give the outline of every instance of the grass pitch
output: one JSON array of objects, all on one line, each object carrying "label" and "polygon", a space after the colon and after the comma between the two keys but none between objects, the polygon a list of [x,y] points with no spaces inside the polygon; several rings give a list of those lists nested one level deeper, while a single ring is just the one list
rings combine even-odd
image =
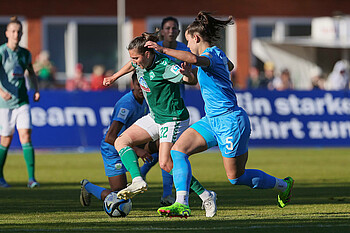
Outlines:
[{"label": "grass pitch", "polygon": [[272,190],[253,190],[247,187],[232,186],[227,179],[223,168],[221,156],[217,151],[195,155],[190,158],[192,165],[193,173],[207,189],[215,191],[218,195],[218,213],[214,218],[206,218],[204,212],[201,208],[201,200],[195,194],[191,194],[190,201],[192,216],[187,219],[174,218],[170,219],[161,217],[156,213],[162,191],[161,173],[158,166],[154,167],[147,176],[149,191],[133,198],[133,209],[126,218],[109,218],[102,208],[102,202],[93,197],[91,207],[82,207],[79,202],[80,180],[86,178],[92,182],[108,188],[108,182],[105,176],[101,157],[99,153],[79,154],[59,154],[37,153],[36,160],[36,176],[42,187],[32,190],[26,188],[27,174],[22,154],[10,154],[5,165],[5,177],[12,188],[0,189],[0,232],[161,232],[165,231],[172,232],[300,232],[334,232],[338,233],[350,231],[350,149],[332,149],[254,149],[250,150],[247,168],[258,168],[272,175],[282,178],[292,176],[295,180],[292,203],[283,209],[277,208],[276,193]]}]

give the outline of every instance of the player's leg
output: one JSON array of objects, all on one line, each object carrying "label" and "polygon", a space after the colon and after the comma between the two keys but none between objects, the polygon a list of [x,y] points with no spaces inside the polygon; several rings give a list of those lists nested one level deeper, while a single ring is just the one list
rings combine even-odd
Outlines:
[{"label": "player's leg", "polygon": [[[196,131],[204,124],[205,120],[206,119],[202,119],[193,125],[183,133],[173,147],[171,151],[171,155],[174,161],[174,166],[176,177],[176,179],[174,175],[174,181],[177,192],[176,193],[176,200],[179,204],[184,205],[188,207],[188,183],[189,179],[187,175],[190,171],[190,164],[188,160],[188,155],[200,152],[205,150],[209,147],[216,146],[216,141],[212,134],[201,132],[206,136],[203,136]],[[200,197],[203,201],[203,206],[206,210],[206,217],[213,217],[216,212],[216,196],[215,192],[206,190],[196,179],[192,176],[190,183],[191,190],[195,191]],[[165,209],[160,208],[158,212],[163,215],[167,216],[176,215],[177,211],[182,211],[181,209],[178,204],[177,204]],[[186,207],[183,211],[187,211]],[[180,166],[176,166],[175,163],[179,165]]]},{"label": "player's leg", "polygon": [[19,136],[20,141],[22,146],[23,153],[27,168],[28,176],[28,182],[27,186],[30,188],[34,188],[39,186],[39,183],[36,181],[35,176],[35,154],[31,139],[32,127],[31,122],[31,118],[29,105],[24,105],[15,110],[17,115],[17,117],[16,124]]},{"label": "player's leg", "polygon": [[138,158],[135,152],[132,148],[134,146],[144,144],[150,141],[159,139],[156,137],[158,136],[157,132],[158,130],[157,125],[151,117],[148,115],[143,117],[138,120],[118,137],[115,142],[115,147],[119,154],[124,165],[129,172],[132,178],[132,184],[118,193],[118,197],[124,199],[128,199],[139,193],[142,193],[147,190],[147,184],[142,178],[138,162]]},{"label": "player's leg", "polygon": [[15,125],[15,118],[13,115],[13,110],[10,109],[0,108],[0,132],[1,138],[0,143],[1,141],[0,148],[0,188],[7,188],[11,186],[5,181],[4,176],[3,169],[5,164],[8,152],[13,136]]},{"label": "player's leg", "polygon": [[125,174],[127,170],[122,163],[121,159],[114,147],[103,141],[100,148],[103,161],[104,165],[105,173],[108,178],[110,186],[110,189],[107,189],[94,184],[85,179],[82,180],[81,183],[80,202],[82,206],[89,206],[91,202],[91,195],[92,195],[101,200],[104,200],[109,193],[113,191],[118,191],[126,188],[127,184],[127,179]]},{"label": "player's leg", "polygon": [[233,115],[229,115],[217,122],[211,122],[217,126],[215,126],[222,136],[218,137],[219,146],[222,153],[224,166],[227,174],[227,176],[231,183],[235,185],[245,185],[255,189],[275,189],[281,192],[279,196],[283,195],[283,200],[279,206],[284,207],[289,200],[293,182],[291,178],[286,180],[280,179],[272,176],[258,169],[245,169],[246,164],[248,157],[248,143],[251,130],[250,127],[250,123],[247,114],[242,110]]}]

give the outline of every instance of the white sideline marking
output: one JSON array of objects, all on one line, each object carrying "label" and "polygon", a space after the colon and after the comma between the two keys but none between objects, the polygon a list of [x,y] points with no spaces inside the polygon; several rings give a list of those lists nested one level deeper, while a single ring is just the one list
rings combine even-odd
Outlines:
[{"label": "white sideline marking", "polygon": [[[203,227],[189,228],[169,228],[151,227],[133,228],[129,228],[128,231],[145,231],[160,230],[164,231],[173,230],[181,231],[188,230],[186,231],[195,230],[219,230],[242,229],[257,229],[280,228],[311,228],[309,227],[318,228],[323,228],[346,227],[350,227],[350,224],[325,225],[321,224],[315,225],[278,225],[259,225],[242,227],[238,226],[226,227],[217,227],[207,228]],[[0,232],[9,232],[7,231],[15,232],[66,232],[75,231],[98,232],[105,232],[106,230],[105,228],[101,229],[93,229],[89,228],[87,229],[83,228],[71,229],[21,229],[14,229],[9,228],[5,229],[0,229]],[[115,231],[119,232],[121,229],[108,229],[108,231]]]}]

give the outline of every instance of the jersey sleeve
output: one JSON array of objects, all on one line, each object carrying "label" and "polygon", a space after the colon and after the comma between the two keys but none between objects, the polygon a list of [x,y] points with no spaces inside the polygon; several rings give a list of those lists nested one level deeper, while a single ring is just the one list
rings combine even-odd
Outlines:
[{"label": "jersey sleeve", "polygon": [[170,63],[165,67],[165,71],[163,75],[163,78],[171,82],[176,83],[182,83],[183,77],[183,76],[180,72],[180,66],[174,63]]},{"label": "jersey sleeve", "polygon": [[114,109],[114,114],[112,117],[112,121],[118,121],[124,124],[125,125],[131,117],[134,109],[133,108],[133,104],[127,103],[129,102],[125,102],[123,103],[117,103]]}]

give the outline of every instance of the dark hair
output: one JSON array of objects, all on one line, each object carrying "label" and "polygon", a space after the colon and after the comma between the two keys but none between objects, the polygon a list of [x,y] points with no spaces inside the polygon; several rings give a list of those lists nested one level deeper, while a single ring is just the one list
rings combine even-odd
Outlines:
[{"label": "dark hair", "polygon": [[138,81],[136,72],[135,70],[132,74],[132,82]]},{"label": "dark hair", "polygon": [[194,21],[187,27],[186,31],[192,36],[197,32],[203,39],[203,40],[208,42],[211,44],[221,38],[219,34],[220,30],[226,26],[226,25],[233,24],[233,19],[231,15],[227,20],[218,20],[211,16],[211,13],[202,11],[200,11]]},{"label": "dark hair", "polygon": [[7,28],[10,24],[14,23],[20,25],[22,29],[22,23],[19,21],[17,16],[13,16],[10,18],[10,22],[7,24]]},{"label": "dark hair", "polygon": [[177,19],[171,16],[164,18],[163,19],[161,25],[161,29],[163,29],[164,25],[169,21],[174,21],[176,23],[177,27],[179,27],[179,23]]},{"label": "dark hair", "polygon": [[145,43],[148,41],[152,41],[155,42],[159,41],[158,32],[152,33],[143,32],[142,35],[135,38],[130,42],[127,49],[129,50],[133,49],[137,49],[140,54],[144,54],[146,51],[150,51],[151,53],[155,53],[153,49],[145,47]]}]

